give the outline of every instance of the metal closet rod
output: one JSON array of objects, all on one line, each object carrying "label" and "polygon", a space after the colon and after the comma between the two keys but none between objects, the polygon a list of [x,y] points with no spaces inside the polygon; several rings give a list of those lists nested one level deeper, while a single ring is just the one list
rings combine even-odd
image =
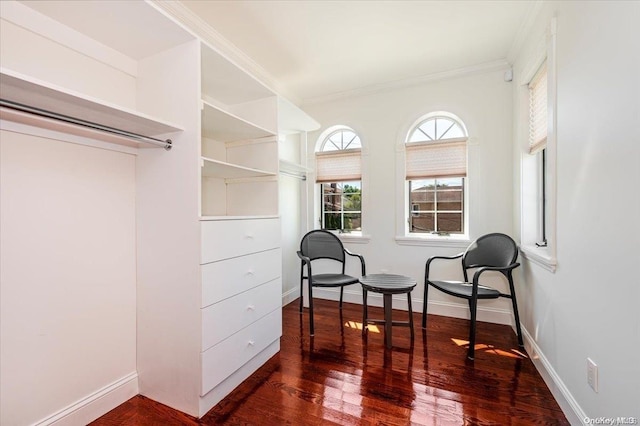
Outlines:
[{"label": "metal closet rod", "polygon": [[0,106],[5,107],[43,117],[57,120],[72,124],[78,125],[105,132],[125,137],[160,146],[169,151],[172,147],[172,143],[171,139],[163,140],[122,130],[92,122],[72,117],[33,107],[0,98]]}]

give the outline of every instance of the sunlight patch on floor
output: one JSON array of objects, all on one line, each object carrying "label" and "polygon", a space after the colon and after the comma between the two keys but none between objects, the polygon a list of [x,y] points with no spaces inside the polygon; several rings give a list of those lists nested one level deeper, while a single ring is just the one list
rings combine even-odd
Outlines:
[{"label": "sunlight patch on floor", "polygon": [[[363,326],[364,325],[360,322],[353,321],[349,321],[344,324],[345,328],[349,328],[358,330],[362,330]],[[368,327],[368,331],[374,333],[380,333],[380,329],[375,325],[369,325]]]},{"label": "sunlight patch on floor", "polygon": [[[506,357],[518,359],[521,358],[529,358],[526,354],[516,349],[510,349],[510,351],[499,349],[492,345],[479,343],[475,345],[475,351],[481,350],[485,352]],[[450,338],[457,346],[468,346],[470,341],[460,339]]]}]

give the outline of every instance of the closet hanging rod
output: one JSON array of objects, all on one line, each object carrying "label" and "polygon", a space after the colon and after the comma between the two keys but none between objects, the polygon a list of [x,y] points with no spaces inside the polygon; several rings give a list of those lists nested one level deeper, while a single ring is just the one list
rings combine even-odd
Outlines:
[{"label": "closet hanging rod", "polygon": [[96,123],[60,114],[34,107],[29,106],[8,100],[0,99],[0,106],[35,115],[85,127],[117,135],[163,147],[167,150],[171,150],[172,146],[172,139],[163,140],[143,135],[138,134]]},{"label": "closet hanging rod", "polygon": [[280,170],[279,173],[282,175],[289,177],[295,178],[301,180],[306,181],[307,179],[306,175],[295,173],[284,170]]}]

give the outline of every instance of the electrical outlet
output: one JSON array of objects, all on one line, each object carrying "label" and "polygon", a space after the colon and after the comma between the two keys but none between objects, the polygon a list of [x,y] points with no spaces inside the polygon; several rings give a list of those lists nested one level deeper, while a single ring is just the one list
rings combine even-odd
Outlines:
[{"label": "electrical outlet", "polygon": [[597,365],[594,361],[587,357],[587,381],[590,387],[597,393],[598,391],[598,369]]}]

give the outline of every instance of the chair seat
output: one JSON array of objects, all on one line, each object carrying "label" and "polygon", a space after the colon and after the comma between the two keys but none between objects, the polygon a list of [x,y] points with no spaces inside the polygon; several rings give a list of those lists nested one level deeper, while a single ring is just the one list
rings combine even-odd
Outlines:
[{"label": "chair seat", "polygon": [[[462,297],[469,299],[472,297],[472,285],[471,283],[456,281],[428,281],[432,286],[444,292],[453,296]],[[500,292],[493,288],[486,286],[478,285],[478,299],[492,299],[500,297]]]},{"label": "chair seat", "polygon": [[354,284],[359,282],[358,278],[349,275],[334,273],[328,273],[326,274],[317,274],[312,276],[312,280],[313,286],[324,287],[334,287],[347,285]]}]

